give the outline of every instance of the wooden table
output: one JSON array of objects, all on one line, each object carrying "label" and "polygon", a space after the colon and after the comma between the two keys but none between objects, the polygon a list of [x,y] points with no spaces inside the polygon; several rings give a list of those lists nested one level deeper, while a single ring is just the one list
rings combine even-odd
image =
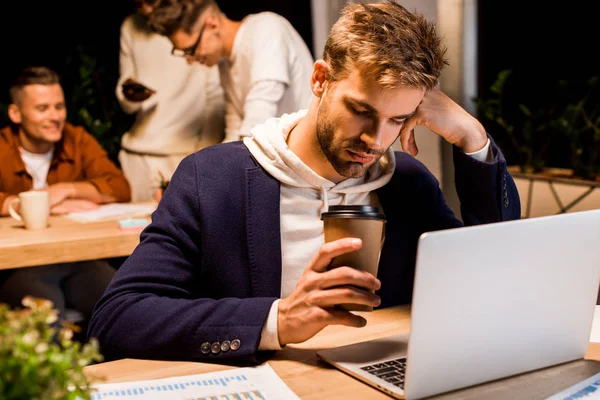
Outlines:
[{"label": "wooden table", "polygon": [[[128,231],[121,231],[118,227],[116,219],[84,223],[72,220],[64,216],[51,216],[48,228],[40,230],[27,230],[23,227],[23,223],[9,217],[0,218],[0,270],[7,269],[70,262],[128,256],[139,243],[140,230]],[[151,203],[139,203],[147,205]]]},{"label": "wooden table", "polygon": [[[301,344],[288,346],[267,362],[283,380],[301,399],[316,400],[327,399],[364,400],[391,399],[387,395],[318,360],[315,354],[316,350],[344,345],[401,333],[408,333],[410,329],[410,309],[404,305],[361,314],[369,321],[364,328],[352,328],[340,326],[329,326],[311,339]],[[568,374],[576,370],[588,377],[600,371],[600,363],[584,360],[545,369],[434,397],[438,399],[526,399],[545,398],[564,389],[579,381]],[[100,383],[114,383],[189,375],[226,370],[234,368],[230,366],[192,362],[157,361],[133,359],[124,359],[85,367],[85,373],[89,378],[103,379]],[[590,360],[600,360],[600,344],[590,344],[586,358]],[[530,385],[537,380],[543,381],[543,389],[537,391],[538,397],[531,395]]]}]

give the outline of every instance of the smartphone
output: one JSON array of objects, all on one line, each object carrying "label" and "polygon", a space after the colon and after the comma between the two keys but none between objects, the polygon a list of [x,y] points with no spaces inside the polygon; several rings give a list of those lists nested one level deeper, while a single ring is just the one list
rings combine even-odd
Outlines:
[{"label": "smartphone", "polygon": [[150,89],[145,86],[137,82],[127,82],[122,85],[125,87],[125,88],[133,90],[135,92],[143,92],[148,89]]}]

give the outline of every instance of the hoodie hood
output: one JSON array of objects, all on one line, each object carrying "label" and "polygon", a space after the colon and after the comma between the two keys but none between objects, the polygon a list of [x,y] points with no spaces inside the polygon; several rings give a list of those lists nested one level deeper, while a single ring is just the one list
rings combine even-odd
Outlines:
[{"label": "hoodie hood", "polygon": [[342,197],[340,204],[351,204],[357,201],[362,202],[365,196],[388,183],[392,176],[395,166],[395,157],[391,148],[374,164],[369,168],[364,176],[360,178],[348,178],[336,184],[320,176],[311,169],[294,153],[288,147],[286,141],[290,132],[307,113],[307,110],[302,110],[292,114],[285,114],[279,118],[272,118],[252,129],[252,136],[244,138],[244,143],[260,165],[271,175],[285,185],[295,188],[321,192],[320,196],[323,203],[322,211],[328,210],[329,204],[329,194],[336,194]]}]

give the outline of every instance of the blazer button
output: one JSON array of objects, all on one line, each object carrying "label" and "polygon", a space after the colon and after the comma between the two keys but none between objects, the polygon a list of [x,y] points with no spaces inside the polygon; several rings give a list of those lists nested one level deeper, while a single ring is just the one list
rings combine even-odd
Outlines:
[{"label": "blazer button", "polygon": [[209,342],[203,342],[201,346],[201,352],[204,354],[206,354],[210,353],[211,349],[211,346]]},{"label": "blazer button", "polygon": [[231,346],[231,342],[228,340],[226,340],[221,343],[221,350],[222,352],[226,352],[230,350]]},{"label": "blazer button", "polygon": [[214,354],[218,354],[220,352],[220,348],[221,346],[219,342],[213,342],[211,346],[211,352]]},{"label": "blazer button", "polygon": [[235,339],[231,341],[230,345],[230,349],[233,351],[235,351],[239,349],[241,345],[241,341],[239,339]]}]

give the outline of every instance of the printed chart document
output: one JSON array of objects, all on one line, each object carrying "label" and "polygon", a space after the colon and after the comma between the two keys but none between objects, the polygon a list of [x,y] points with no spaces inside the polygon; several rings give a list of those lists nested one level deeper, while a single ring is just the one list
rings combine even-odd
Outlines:
[{"label": "printed chart document", "polygon": [[598,373],[589,378],[578,383],[570,387],[565,390],[545,399],[547,400],[569,400],[582,399],[586,400],[593,399],[600,399],[600,373]]},{"label": "printed chart document", "polygon": [[149,215],[157,208],[153,205],[122,203],[112,203],[103,205],[96,209],[87,211],[72,212],[66,215],[69,218],[81,222],[90,222],[129,216],[133,217],[134,216]]},{"label": "printed chart document", "polygon": [[288,387],[268,364],[255,367],[236,368],[232,370],[168,378],[161,379],[109,384],[99,384],[93,386],[97,391],[93,392],[90,400],[119,399],[123,400],[130,399],[144,400],[149,399],[193,400],[299,400],[298,396]]}]

